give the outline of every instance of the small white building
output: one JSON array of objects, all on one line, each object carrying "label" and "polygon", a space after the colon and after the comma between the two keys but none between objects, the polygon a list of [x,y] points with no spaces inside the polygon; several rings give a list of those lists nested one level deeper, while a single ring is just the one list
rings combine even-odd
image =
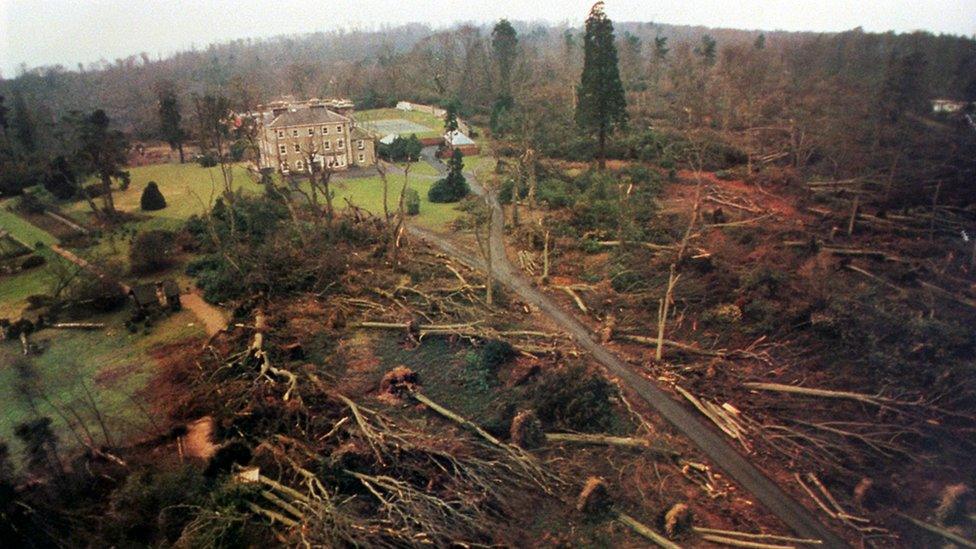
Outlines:
[{"label": "small white building", "polygon": [[947,99],[934,99],[931,101],[933,113],[946,113],[950,114],[959,112],[963,110],[967,107],[967,103],[964,101],[959,101]]},{"label": "small white building", "polygon": [[404,101],[398,101],[397,106],[396,104],[396,109],[405,111],[409,111],[413,110],[412,105],[410,102]]}]

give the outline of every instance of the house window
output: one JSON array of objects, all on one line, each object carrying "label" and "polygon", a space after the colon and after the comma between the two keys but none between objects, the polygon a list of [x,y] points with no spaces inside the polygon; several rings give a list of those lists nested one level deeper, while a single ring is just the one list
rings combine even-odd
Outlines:
[{"label": "house window", "polygon": [[364,163],[365,161],[365,156],[363,153],[359,153],[358,156],[358,162],[360,163]]},{"label": "house window", "polygon": [[299,152],[301,151],[300,144],[296,143],[294,145],[294,150],[295,152]]},{"label": "house window", "polygon": [[280,144],[279,147],[279,153],[282,154],[286,154],[287,152],[287,148],[285,144]]},{"label": "house window", "polygon": [[283,172],[287,172],[289,171],[287,162],[282,162],[280,166],[281,171]]},{"label": "house window", "polygon": [[344,140],[338,140],[337,143],[337,148],[340,149],[344,149]]},{"label": "house window", "polygon": [[363,150],[364,148],[364,140],[358,140],[357,146],[359,150]]},{"label": "house window", "polygon": [[324,149],[327,150],[331,150],[331,141],[329,140],[324,140]]},{"label": "house window", "polygon": [[322,129],[322,134],[325,135],[329,133],[328,128],[327,126],[323,126]]},{"label": "house window", "polygon": [[309,127],[308,130],[308,134],[309,136],[313,136],[314,134],[314,129],[313,127]]},{"label": "house window", "polygon": [[342,127],[341,125],[337,125],[336,127],[336,131],[337,133],[341,133],[342,131]]},{"label": "house window", "polygon": [[280,138],[284,138],[285,136],[285,131],[283,130],[278,130],[277,132],[277,136]]},{"label": "house window", "polygon": [[297,129],[293,129],[292,132],[293,137],[298,137],[299,135],[299,130]]},{"label": "house window", "polygon": [[297,171],[302,171],[303,169],[303,161],[301,160],[299,160],[295,162],[295,166]]}]

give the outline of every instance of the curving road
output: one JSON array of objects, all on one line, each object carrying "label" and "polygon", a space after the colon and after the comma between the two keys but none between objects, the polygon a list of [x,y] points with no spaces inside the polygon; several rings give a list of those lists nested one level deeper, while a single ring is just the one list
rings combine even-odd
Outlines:
[{"label": "curving road", "polygon": [[[490,242],[492,249],[493,269],[496,280],[516,293],[526,302],[533,305],[559,325],[587,351],[693,443],[730,477],[762,503],[799,536],[823,540],[822,547],[833,548],[847,547],[846,543],[791,497],[728,443],[726,439],[704,423],[697,414],[673,399],[664,391],[638,374],[628,365],[599,343],[591,334],[589,329],[550,298],[529,284],[507,259],[503,236],[503,212],[494,196],[490,195],[488,200],[492,208],[493,221]],[[477,256],[461,248],[443,236],[415,226],[407,226],[410,232],[442,250],[447,254],[474,268],[484,269],[484,262]],[[466,174],[474,192],[483,196],[485,192],[471,174]]]}]

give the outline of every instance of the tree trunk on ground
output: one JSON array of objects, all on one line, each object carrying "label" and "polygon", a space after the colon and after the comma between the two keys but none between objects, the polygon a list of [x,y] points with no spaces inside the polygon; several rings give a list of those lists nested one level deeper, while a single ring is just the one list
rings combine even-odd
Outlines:
[{"label": "tree trunk on ground", "polygon": [[185,159],[183,145],[182,143],[178,143],[177,148],[179,156],[179,160],[180,164],[181,164],[185,163]]}]

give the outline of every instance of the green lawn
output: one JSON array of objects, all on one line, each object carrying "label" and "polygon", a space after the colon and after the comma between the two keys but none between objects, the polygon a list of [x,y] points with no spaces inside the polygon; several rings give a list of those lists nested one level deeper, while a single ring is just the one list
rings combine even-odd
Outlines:
[{"label": "green lawn", "polygon": [[[9,442],[17,453],[22,447],[12,434],[16,425],[38,415],[52,417],[62,448],[75,449],[80,445],[52,404],[70,417],[69,407],[80,415],[98,443],[104,442],[97,419],[84,390],[87,386],[112,435],[117,439],[123,436],[138,435],[152,423],[140,409],[140,404],[148,410],[150,404],[138,399],[138,393],[145,389],[156,373],[157,364],[150,354],[158,346],[205,336],[202,328],[190,311],[180,312],[160,322],[152,328],[149,334],[130,334],[122,325],[128,310],[91,319],[107,323],[108,329],[93,332],[45,330],[34,335],[32,340],[44,349],[41,354],[25,358],[21,356],[19,341],[0,342],[0,402],[4,403],[0,417],[0,439]],[[32,410],[30,400],[23,395],[26,383],[46,398],[34,398],[36,411]],[[24,377],[23,371],[14,366],[17,360],[27,360],[29,377]]]},{"label": "green lawn", "polygon": [[439,137],[443,134],[444,120],[441,118],[428,113],[413,111],[404,111],[393,108],[384,108],[359,111],[353,115],[356,121],[367,126],[369,122],[383,120],[403,119],[429,128],[429,131],[416,134],[418,138]]},{"label": "green lawn", "polygon": [[411,163],[410,171],[410,175],[427,176],[437,177],[439,174],[435,168],[425,161]]},{"label": "green lawn", "polygon": [[[0,318],[18,318],[26,307],[26,298],[31,295],[47,293],[49,279],[43,266],[14,275],[0,276]],[[40,229],[8,210],[12,202],[8,200],[0,204],[0,227],[33,249],[38,241],[45,245],[36,252],[48,261],[61,261],[60,257],[49,249],[50,245],[58,243],[58,238]]]},{"label": "green lawn", "polygon": [[[204,168],[195,163],[178,164],[169,163],[129,168],[132,182],[126,191],[115,191],[113,196],[118,210],[147,217],[138,224],[139,230],[152,229],[178,229],[190,215],[202,213],[222,192],[223,182],[219,167]],[[167,208],[151,212],[141,212],[140,201],[143,190],[150,181],[155,181],[167,202]],[[259,192],[262,188],[247,171],[242,163],[233,167],[233,187],[248,192]],[[87,220],[92,213],[84,200],[73,203],[64,209],[78,219]]]},{"label": "green lawn", "polygon": [[58,243],[58,239],[52,235],[38,228],[9,210],[13,203],[13,199],[0,202],[0,229],[7,230],[16,238],[33,249],[36,243],[40,242],[47,246]]},{"label": "green lawn", "polygon": [[[357,206],[365,209],[376,215],[383,216],[383,190],[382,181],[377,177],[351,179],[340,178],[333,181],[337,207],[346,206],[345,197]],[[456,204],[431,204],[427,198],[427,192],[436,179],[428,177],[410,177],[408,186],[418,191],[421,200],[420,215],[409,218],[408,223],[414,223],[430,229],[442,229],[462,214],[456,208]],[[389,185],[388,207],[390,211],[396,211],[400,189],[403,182],[403,175],[391,173],[388,177]]]},{"label": "green lawn", "polygon": [[487,155],[474,155],[476,156],[465,157],[463,160],[465,172],[470,172],[480,179],[491,173],[495,169],[496,160],[493,156]]}]

